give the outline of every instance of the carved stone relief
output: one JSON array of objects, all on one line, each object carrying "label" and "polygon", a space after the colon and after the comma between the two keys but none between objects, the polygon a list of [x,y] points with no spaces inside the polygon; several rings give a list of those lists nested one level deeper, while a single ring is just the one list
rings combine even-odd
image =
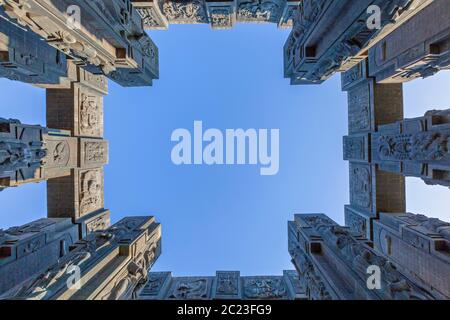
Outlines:
[{"label": "carved stone relief", "polygon": [[381,160],[398,160],[402,161],[406,160],[413,161],[437,161],[441,160],[449,154],[448,146],[449,138],[448,134],[437,132],[421,132],[413,134],[383,135],[378,137],[377,146],[378,144],[378,155]]},{"label": "carved stone relief", "polygon": [[101,98],[97,96],[84,93],[80,93],[79,120],[79,129],[80,135],[102,137],[103,112],[100,100]]},{"label": "carved stone relief", "polygon": [[244,22],[278,22],[278,19],[281,13],[281,9],[279,4],[277,2],[269,0],[239,0],[237,8],[237,20]]},{"label": "carved stone relief", "polygon": [[208,278],[178,278],[172,285],[172,286],[167,297],[169,299],[184,300],[188,300],[207,299],[210,297],[211,285],[212,281]]},{"label": "carved stone relief", "polygon": [[277,277],[247,277],[243,279],[243,288],[244,296],[249,299],[282,299],[288,296],[286,285],[283,278]]},{"label": "carved stone relief", "polygon": [[372,182],[371,171],[370,166],[367,166],[351,164],[350,167],[350,194],[351,204],[370,211],[372,208]]},{"label": "carved stone relief", "polygon": [[229,297],[237,297],[239,294],[239,272],[217,272],[217,279],[216,296],[224,297],[228,296]]},{"label": "carved stone relief", "polygon": [[171,1],[167,1],[163,3],[163,12],[171,24],[172,23],[207,23],[209,22],[203,1],[195,0],[189,0],[191,1],[177,2]]},{"label": "carved stone relief", "polygon": [[80,206],[79,210],[81,215],[87,214],[103,207],[103,175],[102,170],[88,170],[80,172],[80,178],[79,182],[80,186]]}]

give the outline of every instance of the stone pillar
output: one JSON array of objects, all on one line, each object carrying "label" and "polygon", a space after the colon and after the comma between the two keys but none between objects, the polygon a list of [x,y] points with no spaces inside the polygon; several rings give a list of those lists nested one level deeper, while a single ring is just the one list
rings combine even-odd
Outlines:
[{"label": "stone pillar", "polygon": [[17,120],[8,120],[0,118],[0,188],[12,187],[31,182],[37,182],[70,175],[70,170],[77,167],[78,155],[78,146],[77,139],[70,136],[69,131],[50,129],[35,125],[26,125],[22,124]]},{"label": "stone pillar", "polygon": [[[397,28],[433,1],[431,0],[361,0],[357,1],[349,0],[303,0],[294,16],[294,27],[284,47],[285,76],[291,79],[291,84],[319,84],[331,77],[334,73],[346,71],[367,57],[367,50],[385,36]],[[380,28],[369,28],[367,22],[373,14],[367,9],[374,4],[381,9]]]},{"label": "stone pillar", "polygon": [[403,176],[395,173],[381,171],[377,164],[373,162],[370,146],[371,138],[383,125],[403,118],[403,97],[401,84],[377,84],[373,78],[368,77],[367,64],[363,61],[342,75],[342,84],[343,90],[348,92],[348,110],[349,136],[344,137],[343,146],[344,160],[350,161],[349,167],[350,179],[350,204],[345,209],[346,225],[356,232],[360,232],[368,239],[372,239],[372,221],[377,218],[379,212],[401,212],[406,210],[405,195],[405,180]]},{"label": "stone pillar", "polygon": [[[434,299],[438,298],[432,292],[428,292],[399,272],[393,264],[372,248],[365,238],[351,232],[349,228],[339,226],[324,214],[304,214],[295,216],[295,220],[288,223],[289,250],[293,262],[299,274],[299,278],[306,290],[306,294],[309,299],[364,300],[385,300]],[[373,273],[372,268],[379,269],[380,288],[369,287],[368,283],[372,283],[370,277]]]},{"label": "stone pillar", "polygon": [[[118,300],[135,298],[147,278],[147,273],[161,253],[161,230],[160,226],[153,217],[129,217],[123,219],[105,231],[97,231],[92,233],[86,238],[72,245],[71,251],[44,272],[34,276],[24,283],[6,292],[1,298],[15,299],[64,300]],[[74,270],[79,270],[80,279],[77,286],[69,286],[72,282]]]},{"label": "stone pillar", "polygon": [[58,262],[58,260],[68,253],[71,246],[79,240],[79,235],[78,226],[72,223],[71,219],[41,219],[19,227],[13,227],[4,231],[0,229],[0,296],[7,291],[28,280],[37,274],[43,273],[49,266]]},{"label": "stone pillar", "polygon": [[398,266],[402,272],[441,299],[450,299],[450,224],[433,218],[429,218],[425,216],[408,213],[388,214],[380,213],[380,219],[374,222],[374,249],[383,254]]},{"label": "stone pillar", "polygon": [[371,152],[372,162],[377,165],[382,170],[395,173],[422,178],[428,184],[437,184],[446,186],[450,186],[450,150],[449,146],[450,126],[450,109],[442,111],[435,110],[429,111],[424,116],[412,119],[407,119],[389,124],[380,126],[378,132],[371,135]]},{"label": "stone pillar", "polygon": [[419,12],[411,19],[406,22],[375,45],[369,51],[369,62],[370,76],[375,78],[378,83],[400,83],[412,80],[419,77],[425,78],[433,75],[437,72],[444,69],[450,69],[450,28],[449,24],[450,18],[450,0],[435,0],[428,6]]},{"label": "stone pillar", "polygon": [[142,20],[137,11],[126,1],[117,0],[107,1],[63,0],[59,1],[41,0],[22,0],[18,2],[14,0],[3,0],[6,14],[22,26],[28,28],[44,39],[49,44],[71,58],[77,64],[96,74],[104,74],[122,86],[147,86],[152,84],[152,80],[159,78],[159,69],[158,50],[148,35],[144,32]]},{"label": "stone pillar", "polygon": [[47,123],[62,129],[70,131],[72,135],[78,138],[79,154],[77,167],[71,171],[68,176],[48,181],[47,188],[48,217],[72,218],[74,222],[80,223],[83,237],[89,232],[100,229],[104,229],[109,226],[109,211],[104,209],[104,179],[103,167],[108,161],[108,143],[103,138],[103,95],[107,94],[108,87],[106,77],[99,75],[94,75],[78,67],[76,82],[72,82],[70,89],[47,89]]}]

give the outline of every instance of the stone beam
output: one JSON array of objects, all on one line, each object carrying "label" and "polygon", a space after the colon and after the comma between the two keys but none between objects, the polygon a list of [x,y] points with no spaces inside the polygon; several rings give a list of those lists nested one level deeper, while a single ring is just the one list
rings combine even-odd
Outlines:
[{"label": "stone beam", "polygon": [[[291,84],[319,84],[331,77],[334,73],[346,71],[367,57],[367,50],[380,40],[430,4],[434,0],[362,0],[358,1],[348,0],[304,0],[300,5],[294,16],[294,27],[284,47],[284,62],[285,76],[291,79]],[[374,5],[378,6],[382,12],[379,21],[379,28],[369,28],[367,21],[371,18],[372,13],[367,9]]]},{"label": "stone beam", "polygon": [[[289,251],[302,283],[305,288],[309,299],[366,300],[405,300],[414,299],[433,300],[439,298],[399,272],[394,264],[389,261],[381,254],[372,248],[365,238],[351,232],[349,228],[341,227],[328,217],[322,214],[302,214],[295,215],[295,219],[288,224]],[[368,284],[372,273],[368,271],[374,267],[378,268],[380,287],[371,289]]]},{"label": "stone beam", "polygon": [[[37,274],[3,294],[2,298],[12,299],[57,300],[119,300],[134,299],[146,280],[148,272],[161,253],[161,230],[160,226],[153,217],[126,217],[106,230],[94,232],[84,239],[77,242],[71,246],[71,251],[43,272]],[[77,286],[71,279],[75,267],[79,271],[80,279]]]},{"label": "stone beam", "polygon": [[305,293],[302,287],[295,271],[290,270],[283,272],[283,276],[259,276],[241,277],[239,271],[218,271],[215,277],[172,277],[171,272],[150,272],[148,278],[147,282],[138,295],[140,300],[219,300],[223,299],[230,300],[301,300],[306,298]]},{"label": "stone beam", "polygon": [[59,177],[70,175],[70,170],[77,167],[78,163],[78,143],[77,138],[71,137],[69,131],[50,129],[35,125],[26,125],[22,124],[17,120],[12,120],[0,119],[0,187],[12,187],[31,182],[37,182]]},{"label": "stone beam", "polygon": [[407,119],[390,124],[380,126],[378,131],[371,136],[371,151],[372,163],[377,164],[380,169],[388,172],[392,172],[404,175],[422,178],[428,184],[450,186],[450,109],[448,110],[432,110],[427,112],[424,117],[420,117],[412,119]]},{"label": "stone beam", "polygon": [[59,1],[43,0],[4,0],[4,6],[6,14],[20,25],[33,31],[54,47],[68,56],[78,65],[96,74],[104,74],[114,81],[123,86],[144,86],[151,85],[153,80],[159,77],[158,50],[152,41],[144,31],[141,17],[133,7],[127,2],[117,0],[111,1],[101,1],[63,0]]},{"label": "stone beam", "polygon": [[236,22],[251,23],[275,23],[281,28],[287,28],[292,27],[293,21],[293,13],[302,1],[282,0],[201,0],[177,1],[167,0],[163,1],[155,0],[132,0],[133,6],[137,9],[143,20],[146,29],[155,30],[167,29],[170,24],[200,24],[198,23],[210,24],[213,29],[231,29]]}]

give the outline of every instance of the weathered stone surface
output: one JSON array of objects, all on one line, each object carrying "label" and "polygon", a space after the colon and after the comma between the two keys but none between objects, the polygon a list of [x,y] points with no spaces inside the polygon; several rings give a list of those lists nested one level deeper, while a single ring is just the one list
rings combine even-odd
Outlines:
[{"label": "weathered stone surface", "polygon": [[[112,1],[32,0],[4,0],[6,14],[12,19],[16,19],[19,24],[30,29],[43,38],[49,44],[59,50],[72,59],[79,65],[96,74],[104,74],[123,86],[142,86],[151,85],[153,79],[158,79],[158,53],[156,47],[148,36],[143,30],[142,20],[138,13],[128,2],[116,0]],[[76,14],[83,18],[77,20]]]},{"label": "weathered stone surface", "polygon": [[374,248],[398,265],[401,271],[407,274],[425,288],[441,299],[450,299],[450,224],[439,220],[409,213],[405,213],[391,214],[381,213],[379,220],[374,221]]},{"label": "weathered stone surface", "polygon": [[[374,250],[367,244],[367,240],[354,234],[347,228],[341,227],[324,215],[312,214],[295,215],[295,220],[289,223],[289,250],[295,266],[307,289],[308,296],[312,299],[367,299],[372,300],[389,299],[438,299],[432,292],[422,289],[415,283],[396,270],[396,266]],[[376,266],[380,271],[380,289],[370,289],[367,284],[371,275],[368,271],[371,266]]]},{"label": "weathered stone surface", "polygon": [[379,127],[379,131],[373,134],[371,138],[371,151],[373,162],[377,164],[383,170],[411,176],[419,177],[429,184],[438,184],[446,186],[450,186],[450,155],[449,147],[450,125],[450,110],[433,110],[427,112],[424,117],[409,119]]},{"label": "weathered stone surface", "polygon": [[[294,26],[285,46],[285,76],[290,78],[292,84],[320,84],[335,73],[345,71],[366,58],[365,51],[377,40],[395,29],[425,6],[432,1],[396,0],[386,1],[382,0],[346,1],[341,0],[329,1],[305,0],[300,5],[298,11],[294,16]],[[369,28],[367,22],[372,14],[367,9],[375,4],[381,9],[380,25],[381,29]]]},{"label": "weathered stone surface", "polygon": [[172,277],[171,272],[149,272],[148,281],[138,295],[140,300],[147,300],[165,299],[172,300],[208,300],[213,299],[262,300],[281,300],[306,299],[305,292],[295,271],[283,271],[283,276],[271,276],[241,277],[239,271],[218,271],[215,277]]},{"label": "weathered stone surface", "polygon": [[41,40],[41,38],[32,32],[21,27],[12,21],[9,21],[2,7],[0,5],[0,77],[4,77],[13,80],[33,84],[38,84],[42,86],[56,84],[60,83],[62,77],[67,77],[68,68],[66,56],[61,52]]},{"label": "weathered stone surface", "polygon": [[39,126],[26,125],[22,124],[17,120],[0,119],[0,186],[5,187],[11,187],[26,183],[37,182],[57,177],[66,176],[70,174],[70,169],[75,168],[77,164],[78,151],[76,138],[70,137],[68,132],[50,129]]},{"label": "weathered stone surface", "polygon": [[450,27],[449,23],[450,19],[450,0],[435,0],[428,6],[416,14],[416,15],[376,44],[369,51],[369,62],[370,76],[374,77],[378,83],[399,83],[409,81],[419,77],[425,78],[433,75],[441,70],[450,69]]},{"label": "weathered stone surface", "polygon": [[[66,299],[109,300],[132,299],[147,279],[147,273],[160,254],[160,239],[161,235],[160,226],[152,217],[130,217],[123,219],[105,231],[92,232],[89,237],[76,243],[71,251],[44,272],[33,277],[29,280],[4,294],[2,297],[20,299],[37,299],[42,300],[55,299],[68,300]],[[80,269],[81,287],[72,286],[68,287],[67,284],[75,266]]]},{"label": "weathered stone surface", "polygon": [[38,273],[44,272],[47,268],[54,264],[68,253],[70,246],[79,240],[79,227],[72,223],[70,219],[41,219],[19,227],[13,227],[6,230],[0,230],[0,297],[5,292],[15,287],[28,279]]},{"label": "weathered stone surface", "polygon": [[227,29],[232,28],[235,22],[254,23],[276,23],[281,28],[287,28],[292,27],[293,21],[293,14],[301,1],[283,0],[193,0],[186,1],[165,0],[132,0],[133,6],[137,9],[143,20],[145,28],[153,30],[167,29],[170,24],[197,24],[201,23],[210,24],[213,29]]}]

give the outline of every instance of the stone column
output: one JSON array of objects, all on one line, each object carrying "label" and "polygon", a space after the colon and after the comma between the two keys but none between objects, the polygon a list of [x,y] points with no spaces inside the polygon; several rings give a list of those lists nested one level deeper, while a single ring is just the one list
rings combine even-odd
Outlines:
[{"label": "stone column", "polygon": [[19,227],[13,227],[4,231],[0,229],[0,295],[28,280],[37,274],[43,273],[48,267],[56,263],[69,252],[70,247],[79,240],[79,233],[78,226],[72,223],[71,219],[41,219]]},{"label": "stone column", "polygon": [[383,125],[403,118],[403,97],[401,84],[377,84],[373,78],[368,77],[367,64],[363,61],[342,75],[342,84],[343,90],[348,92],[348,108],[349,136],[344,137],[343,146],[344,160],[350,161],[350,204],[345,209],[346,225],[356,232],[360,232],[368,239],[372,239],[372,221],[377,218],[379,212],[401,212],[406,210],[405,197],[405,178],[401,175],[383,171],[373,161],[370,148],[371,138]]},{"label": "stone column", "polygon": [[450,299],[450,224],[433,218],[429,218],[425,216],[408,213],[388,214],[380,213],[380,219],[374,222],[374,248],[379,252],[383,254],[398,266],[402,272],[431,292],[440,299]]},{"label": "stone column", "polygon": [[[367,50],[385,36],[400,26],[432,2],[432,0],[361,0],[357,1],[349,0],[303,0],[294,16],[294,27],[284,47],[285,76],[291,79],[291,84],[319,84],[331,77],[334,73],[346,71],[367,57]],[[374,13],[367,9],[375,4],[381,11],[379,22],[379,28],[369,28],[367,22]]]},{"label": "stone column", "polygon": [[62,129],[70,131],[73,136],[77,137],[79,150],[78,165],[75,169],[71,170],[70,175],[49,181],[47,187],[48,216],[55,218],[72,218],[74,222],[81,224],[82,237],[92,231],[109,227],[109,211],[104,209],[104,178],[103,167],[108,161],[108,143],[103,138],[103,95],[107,94],[108,87],[106,77],[99,75],[94,75],[78,67],[76,81],[72,82],[70,89],[47,89],[47,123]]},{"label": "stone column", "polygon": [[63,130],[50,129],[35,125],[25,125],[20,123],[20,121],[12,119],[8,120],[0,118],[0,187],[4,188],[18,186],[26,183],[44,181],[46,180],[70,175],[70,170],[77,167],[78,155],[78,146],[77,139],[70,136],[70,132]]},{"label": "stone column", "polygon": [[[294,264],[299,274],[299,278],[306,289],[306,293],[309,299],[368,300],[385,300],[434,299],[438,298],[431,292],[422,289],[419,285],[396,270],[394,265],[371,247],[365,238],[351,232],[349,228],[341,227],[325,215],[321,214],[303,214],[295,216],[295,220],[288,223],[289,250]],[[372,283],[369,277],[373,274],[372,267],[379,270],[380,287],[370,287],[367,283]]]},{"label": "stone column", "polygon": [[[123,219],[105,231],[95,231],[86,238],[74,244],[71,251],[44,272],[33,276],[24,283],[6,292],[2,297],[7,299],[74,300],[119,300],[133,299],[146,281],[147,273],[161,253],[161,230],[160,226],[153,217],[130,217]],[[74,274],[79,274],[79,279],[74,280]]]}]

